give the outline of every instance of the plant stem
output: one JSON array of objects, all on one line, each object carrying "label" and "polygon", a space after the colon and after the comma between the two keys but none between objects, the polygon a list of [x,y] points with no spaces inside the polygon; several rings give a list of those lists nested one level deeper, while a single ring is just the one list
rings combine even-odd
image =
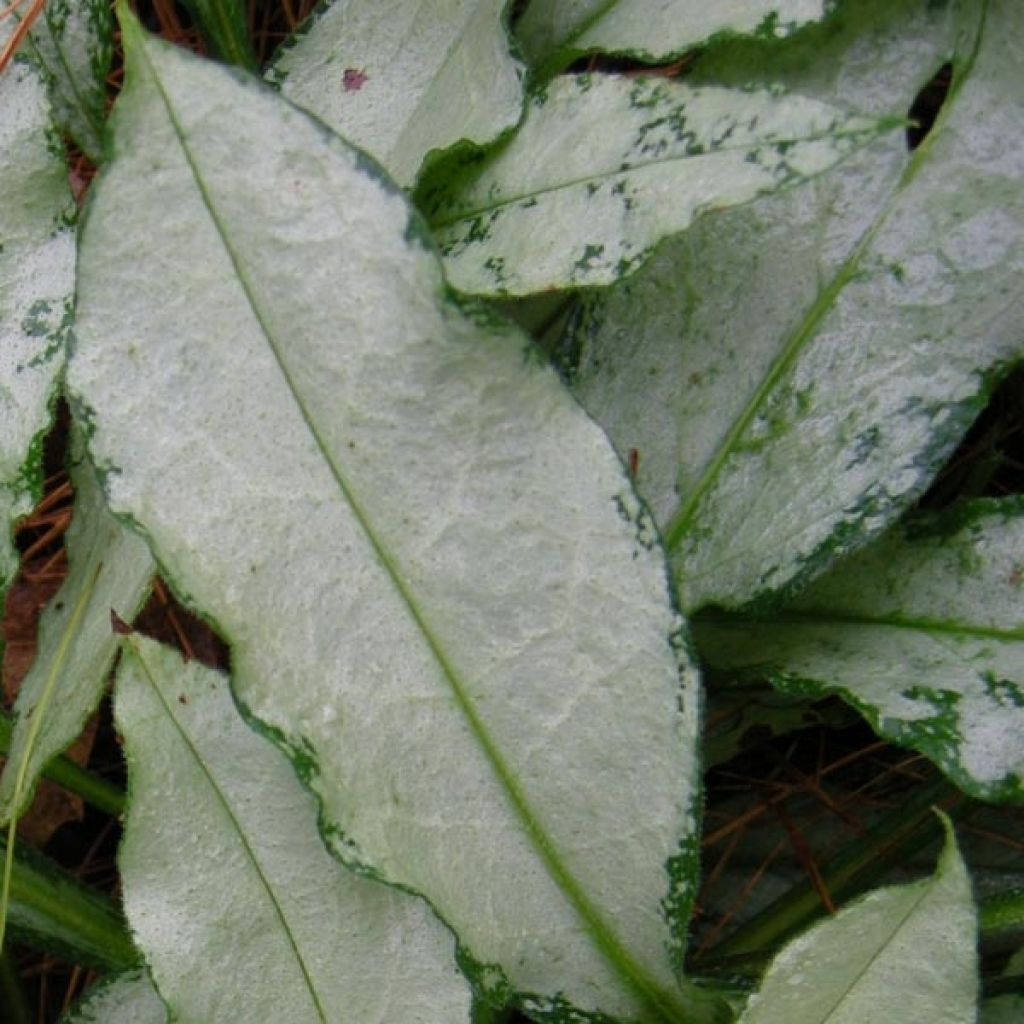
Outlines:
[{"label": "plant stem", "polygon": [[[63,756],[59,756],[51,761],[43,772],[46,777],[69,791],[79,796],[89,804],[99,810],[116,817],[123,812],[125,799],[122,791],[107,781],[81,768]],[[12,732],[11,716],[5,712],[0,712],[0,754],[9,754]]]}]

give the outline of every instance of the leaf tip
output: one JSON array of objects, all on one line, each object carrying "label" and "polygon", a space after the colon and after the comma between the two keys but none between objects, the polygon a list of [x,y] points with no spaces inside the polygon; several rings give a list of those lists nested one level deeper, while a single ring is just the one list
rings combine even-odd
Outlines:
[{"label": "leaf tip", "polygon": [[128,0],[116,0],[116,16],[121,29],[122,43],[127,54],[143,40],[145,33],[140,21],[132,9]]}]

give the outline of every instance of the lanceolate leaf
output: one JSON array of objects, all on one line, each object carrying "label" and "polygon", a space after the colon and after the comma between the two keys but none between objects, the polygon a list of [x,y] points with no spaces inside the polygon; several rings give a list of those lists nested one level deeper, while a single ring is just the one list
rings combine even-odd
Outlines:
[{"label": "lanceolate leaf", "polygon": [[[930,135],[910,157],[882,143],[808,187],[716,221],[660,253],[658,266],[595,306],[577,343],[586,349],[577,384],[582,400],[615,437],[621,451],[638,450],[640,488],[651,500],[677,570],[686,608],[777,599],[882,531],[921,493],[978,412],[998,371],[1024,353],[1024,189],[1020,178],[1024,160],[1024,8],[1012,2],[966,3],[951,92]],[[830,91],[886,103],[903,91],[907,102],[947,57],[941,39],[953,6],[861,2],[844,8],[846,17],[813,32],[778,68],[796,89],[817,84],[804,70],[810,52],[833,73]]]},{"label": "lanceolate leaf", "polygon": [[61,1024],[165,1024],[168,1020],[167,1009],[156,990],[147,972],[143,970],[134,970],[103,981],[92,989],[81,1002],[62,1018]]},{"label": "lanceolate leaf", "polygon": [[[73,284],[74,237],[66,227],[74,211],[59,145],[50,135],[50,112],[45,88],[36,70],[24,64],[13,64],[0,77],[0,593],[6,587],[18,562],[9,534],[16,519],[29,512],[40,491],[42,437],[48,426],[57,377],[63,365],[68,311]],[[0,22],[0,39],[8,33],[13,19]]]},{"label": "lanceolate leaf", "polygon": [[115,511],[136,517],[179,591],[214,619],[231,642],[236,694],[290,753],[321,803],[327,839],[346,862],[426,896],[459,937],[479,985],[565,1019],[578,1009],[645,1021],[703,1020],[712,1015],[675,984],[694,878],[696,682],[651,527],[608,443],[517,330],[447,297],[438,264],[405,200],[340,139],[269,91],[147,38],[126,14],[129,77],[115,116],[115,158],[96,190],[81,244],[76,354],[69,381],[92,425],[91,443]]},{"label": "lanceolate leaf", "polygon": [[510,54],[510,44],[502,18],[506,0],[438,0],[411,4],[404,0],[337,0],[312,19],[276,59],[270,73],[287,97],[321,118],[340,134],[375,157],[401,186],[412,186],[426,155],[464,140],[481,146],[517,124],[522,109],[521,66]]},{"label": "lanceolate leaf", "polygon": [[974,1024],[977,1010],[976,923],[970,882],[947,820],[947,842],[933,877],[918,883],[876,890],[793,940],[778,954],[738,1024],[860,1024],[867,1021],[900,1021],[909,1024]]},{"label": "lanceolate leaf", "polygon": [[111,518],[92,468],[78,450],[71,476],[76,490],[74,517],[67,539],[69,575],[40,620],[36,658],[18,693],[10,754],[0,778],[0,822],[21,814],[30,802],[40,775],[48,762],[73,742],[101,699],[119,643],[111,628],[111,611],[130,623],[146,598],[155,566],[144,541]]},{"label": "lanceolate leaf", "polygon": [[23,50],[40,67],[49,86],[54,118],[61,129],[69,134],[85,154],[95,163],[100,163],[103,153],[102,140],[107,98],[105,82],[111,66],[113,37],[113,18],[109,0],[48,0]]},{"label": "lanceolate leaf", "polygon": [[660,239],[683,230],[702,212],[729,207],[801,182],[824,170],[892,125],[851,116],[824,102],[771,90],[696,88],[671,79],[585,74],[559,77],[530,98],[522,125],[512,138],[487,157],[469,156],[461,170],[440,163],[437,178],[427,174],[419,195],[445,259],[449,280],[464,293],[518,295],[555,288],[607,284],[637,268]]},{"label": "lanceolate leaf", "polygon": [[638,0],[531,0],[517,26],[517,34],[529,59],[551,71],[585,53],[598,51],[632,55],[647,60],[664,60],[676,56],[718,33],[752,33],[770,38],[787,35],[802,24],[821,17],[830,5],[826,0]]},{"label": "lanceolate leaf", "polygon": [[[138,962],[138,954],[133,945],[118,906],[106,896],[86,886],[29,847],[20,844],[12,861],[10,897],[7,924],[11,935],[22,945],[55,953],[68,961],[104,970],[123,970]],[[0,836],[0,864],[8,854],[6,840]]]},{"label": "lanceolate leaf", "polygon": [[232,699],[226,678],[196,663],[184,664],[177,652],[138,637],[127,641],[118,675],[116,713],[129,761],[131,800],[119,857],[126,913],[162,996],[177,1019],[215,1024],[249,1020],[298,1024],[356,1020],[364,1024],[453,1024],[469,1021],[470,991],[456,964],[454,939],[422,901],[353,874],[331,857],[317,832],[317,805],[282,754],[244,724]]},{"label": "lanceolate leaf", "polygon": [[711,664],[722,671],[763,674],[782,687],[840,692],[865,713],[882,735],[925,752],[960,786],[984,799],[1024,798],[1024,500],[980,501],[941,518],[911,521],[823,577],[775,619],[763,622],[714,617],[700,623],[700,648]]}]

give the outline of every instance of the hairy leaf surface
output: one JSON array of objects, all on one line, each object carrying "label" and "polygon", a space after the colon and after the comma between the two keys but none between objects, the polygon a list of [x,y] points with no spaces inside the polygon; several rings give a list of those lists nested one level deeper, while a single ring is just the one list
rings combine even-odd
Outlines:
[{"label": "hairy leaf surface", "polygon": [[232,700],[227,678],[194,662],[185,665],[176,651],[138,637],[126,641],[117,684],[116,717],[126,742],[132,795],[119,857],[126,914],[160,991],[175,1018],[212,1024],[254,1020],[293,1023],[355,1021],[371,1024],[450,1024],[469,1020],[470,991],[456,964],[454,939],[422,901],[351,873],[328,854],[318,833],[316,800],[302,786],[287,758],[245,724]]},{"label": "hairy leaf surface", "polygon": [[179,591],[218,623],[231,642],[237,696],[291,754],[322,805],[328,840],[346,862],[425,895],[460,937],[480,985],[504,993],[510,985],[537,1013],[577,1007],[624,1018],[675,1019],[691,1011],[674,978],[694,881],[696,681],[671,602],[662,553],[609,443],[516,329],[447,296],[438,260],[404,198],[337,137],[271,92],[149,39],[128,20],[129,79],[115,115],[115,158],[97,189],[82,240],[76,353],[69,380],[92,425],[91,444],[114,510],[137,519]]},{"label": "hairy leaf surface", "polygon": [[119,643],[111,627],[111,611],[129,623],[141,608],[156,568],[144,541],[111,518],[93,470],[80,450],[71,474],[76,493],[73,521],[67,536],[69,575],[41,617],[35,661],[22,683],[14,710],[14,725],[9,757],[0,776],[0,822],[21,814],[30,802],[41,774],[48,762],[73,742],[100,701]]},{"label": "hairy leaf surface", "polygon": [[961,787],[985,799],[1024,797],[1024,498],[978,502],[936,519],[913,520],[825,575],[774,619],[766,621],[720,618],[701,620],[698,635],[702,652],[714,668],[734,673],[766,675],[779,686],[840,693],[864,712],[882,735],[925,752]]},{"label": "hairy leaf surface", "polygon": [[532,0],[515,28],[530,61],[552,70],[583,54],[596,51],[629,55],[652,61],[669,59],[720,33],[752,33],[773,39],[789,34],[802,24],[820,18],[829,5],[823,0],[616,0]]},{"label": "hairy leaf surface", "polygon": [[[1021,74],[1024,8],[1002,1],[965,5],[967,27],[955,55],[956,79],[937,124],[912,156],[897,137],[874,146],[808,186],[719,218],[665,248],[642,274],[595,301],[570,346],[580,357],[575,387],[585,405],[606,426],[623,454],[636,449],[640,489],[650,501],[672,554],[686,608],[775,600],[882,531],[922,492],[983,404],[993,378],[1024,351],[1024,188],[1024,78]],[[902,94],[906,105],[946,58],[950,6],[862,2],[807,36],[806,44],[762,72],[844,103],[865,101],[880,109]],[[744,76],[741,48],[715,74]]]},{"label": "hairy leaf surface", "polygon": [[90,990],[87,996],[61,1019],[61,1024],[165,1024],[168,1020],[167,1009],[156,990],[147,972],[143,970],[134,970],[105,980]]},{"label": "hairy leaf surface", "polygon": [[975,1024],[977,983],[976,918],[970,882],[947,820],[947,842],[933,877],[918,883],[875,890],[787,944],[774,960],[738,1024],[863,1024],[868,1021],[899,1021],[905,1024]]},{"label": "hairy leaf surface", "polygon": [[[68,308],[73,287],[74,236],[66,227],[74,212],[62,155],[50,133],[50,111],[46,90],[35,68],[17,62],[0,75],[0,593],[7,585],[18,563],[10,537],[15,520],[29,512],[40,491],[42,436],[48,427],[57,378],[63,366]],[[12,18],[0,23],[0,41],[9,35]]]},{"label": "hairy leaf surface", "polygon": [[440,0],[411,4],[404,0],[337,0],[323,9],[277,57],[268,75],[289,99],[317,115],[340,134],[375,157],[401,186],[412,186],[427,154],[462,141],[483,145],[516,125],[522,109],[521,64],[512,57],[503,18],[506,0]]},{"label": "hairy leaf surface", "polygon": [[30,35],[24,53],[40,67],[49,87],[54,119],[94,163],[100,163],[103,155],[103,134],[107,100],[106,79],[111,67],[113,43],[113,16],[108,0],[48,0]]},{"label": "hairy leaf surface", "polygon": [[469,156],[460,170],[443,161],[436,176],[426,175],[419,196],[445,260],[449,280],[460,290],[473,294],[520,295],[549,289],[607,284],[638,268],[658,240],[686,229],[701,212],[738,205],[765,193],[796,185],[829,167],[891,125],[853,116],[818,100],[767,89],[758,91],[712,87],[698,88],[669,79],[587,74],[560,77],[530,98],[522,125],[510,140],[485,157]]}]

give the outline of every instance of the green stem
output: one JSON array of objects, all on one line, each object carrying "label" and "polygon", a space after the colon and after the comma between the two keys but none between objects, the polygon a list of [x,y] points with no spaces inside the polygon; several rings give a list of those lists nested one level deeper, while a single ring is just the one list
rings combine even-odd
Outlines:
[{"label": "green stem", "polygon": [[[123,792],[107,781],[83,769],[65,757],[59,755],[47,765],[43,774],[47,778],[80,797],[93,807],[116,818],[123,813],[125,801]],[[9,713],[0,711],[0,755],[9,755],[13,726]]]},{"label": "green stem", "polygon": [[[20,848],[12,859],[9,917],[10,928],[23,944],[58,954],[74,962],[104,970],[122,970],[136,963],[139,957],[118,907],[105,896],[87,887],[40,855]],[[0,839],[0,855],[6,855],[6,842]]]},{"label": "green stem", "polygon": [[15,965],[9,955],[0,953],[0,1008],[2,1019],[9,1024],[34,1024],[34,1016],[21,985]]},{"label": "green stem", "polygon": [[[863,837],[852,842],[836,855],[821,872],[826,892],[835,898],[845,900],[871,886],[895,864],[900,864],[942,835],[942,825],[930,808],[939,804],[949,812],[951,807],[961,810],[969,804],[965,797],[944,778],[924,787],[884,818]],[[760,970],[769,952],[822,916],[824,911],[819,894],[810,881],[801,881],[716,946],[711,954],[699,964],[699,971],[733,968],[738,976]]]}]

